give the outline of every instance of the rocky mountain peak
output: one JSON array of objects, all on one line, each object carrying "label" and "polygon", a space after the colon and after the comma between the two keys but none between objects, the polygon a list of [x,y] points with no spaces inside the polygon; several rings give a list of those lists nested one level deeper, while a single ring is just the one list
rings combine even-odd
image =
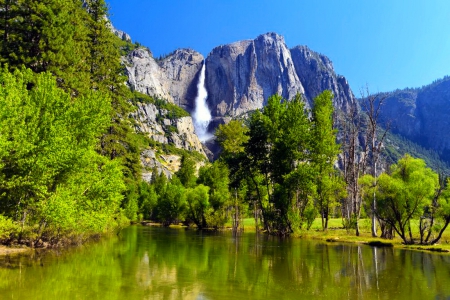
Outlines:
[{"label": "rocky mountain peak", "polygon": [[267,46],[272,46],[278,44],[285,44],[285,42],[284,37],[274,32],[267,32],[269,33],[262,34],[258,36],[255,40],[265,44]]},{"label": "rocky mountain peak", "polygon": [[295,72],[290,53],[282,37],[274,33],[269,33],[259,36],[253,40],[246,40],[214,48],[206,59],[206,84],[209,94],[208,100],[214,117],[236,116],[248,111],[263,108],[269,96],[277,93],[288,99],[293,98],[295,94],[304,92],[303,86]]}]

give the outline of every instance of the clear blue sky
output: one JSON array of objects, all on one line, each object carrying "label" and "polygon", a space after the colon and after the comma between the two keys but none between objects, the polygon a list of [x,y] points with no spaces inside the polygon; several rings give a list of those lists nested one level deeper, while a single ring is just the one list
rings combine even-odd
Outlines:
[{"label": "clear blue sky", "polygon": [[450,74],[450,1],[446,0],[295,0],[172,0],[106,0],[110,8],[111,19],[115,27],[128,33],[133,39],[150,48],[155,57],[169,53],[178,48],[192,48],[206,56],[214,47],[243,39],[253,39],[259,35],[268,32],[275,32],[284,36],[288,47],[304,45],[329,57],[333,62],[336,72],[347,78],[355,95],[359,96],[359,90],[367,84],[371,92],[389,91],[398,88],[419,87]]}]

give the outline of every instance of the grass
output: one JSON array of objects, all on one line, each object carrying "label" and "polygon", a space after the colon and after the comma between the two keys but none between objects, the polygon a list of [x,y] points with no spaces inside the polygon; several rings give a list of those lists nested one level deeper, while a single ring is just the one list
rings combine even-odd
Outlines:
[{"label": "grass", "polygon": [[[343,226],[342,220],[338,218],[328,220],[328,231],[322,231],[321,218],[316,218],[312,225],[310,230],[302,230],[292,235],[295,237],[320,240],[330,242],[357,243],[381,247],[396,247],[423,251],[446,252],[450,252],[450,229],[447,229],[444,233],[439,243],[431,246],[427,245],[423,246],[419,245],[404,245],[399,237],[395,237],[391,240],[379,238],[372,238],[370,229],[371,221],[370,219],[360,219],[360,236],[355,236],[355,230],[351,230],[347,231]],[[253,218],[243,218],[244,227],[244,231],[255,231],[255,222]],[[224,225],[231,228],[231,222]],[[416,227],[414,223],[413,227]]]}]

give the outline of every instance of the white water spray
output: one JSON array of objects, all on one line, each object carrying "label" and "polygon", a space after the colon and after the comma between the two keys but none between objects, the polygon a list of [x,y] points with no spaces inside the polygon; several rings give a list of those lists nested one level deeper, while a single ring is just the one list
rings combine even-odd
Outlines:
[{"label": "white water spray", "polygon": [[197,87],[198,91],[197,96],[195,100],[195,108],[193,114],[193,118],[195,130],[201,142],[204,142],[212,137],[212,134],[208,133],[208,126],[211,120],[211,113],[206,102],[208,95],[207,91],[205,87],[205,63],[204,61],[201,71]]}]

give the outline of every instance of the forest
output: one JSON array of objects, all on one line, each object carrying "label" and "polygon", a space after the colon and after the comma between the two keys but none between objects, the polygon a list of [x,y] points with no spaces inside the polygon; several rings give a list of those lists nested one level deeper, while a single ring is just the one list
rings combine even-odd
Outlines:
[{"label": "forest", "polygon": [[46,0],[5,0],[0,5],[0,171],[0,239],[3,244],[20,243],[38,246],[80,242],[92,236],[116,231],[132,222],[151,220],[167,226],[181,223],[201,229],[221,229],[231,220],[233,230],[240,230],[243,218],[254,217],[257,229],[271,234],[284,236],[310,229],[315,218],[321,218],[322,230],[327,230],[329,218],[341,218],[345,228],[359,236],[359,220],[371,217],[373,237],[377,235],[377,226],[381,229],[382,237],[391,238],[394,232],[407,244],[432,244],[437,243],[450,222],[450,196],[446,179],[427,167],[423,160],[406,155],[390,166],[382,164],[386,133],[377,122],[379,99],[367,96],[359,108],[344,112],[334,111],[331,91],[325,91],[314,99],[311,109],[307,109],[301,94],[290,100],[274,94],[269,98],[265,107],[250,114],[248,118],[231,121],[218,127],[215,136],[222,150],[219,160],[199,166],[194,154],[182,151],[181,167],[170,179],[154,168],[151,182],[143,181],[140,154],[144,148],[161,146],[134,130],[132,115],[137,101],[149,101],[170,111],[172,119],[189,114],[169,102],[132,92],[125,84],[127,76],[121,63],[121,54],[140,45],[119,39],[112,32],[105,0]]}]

